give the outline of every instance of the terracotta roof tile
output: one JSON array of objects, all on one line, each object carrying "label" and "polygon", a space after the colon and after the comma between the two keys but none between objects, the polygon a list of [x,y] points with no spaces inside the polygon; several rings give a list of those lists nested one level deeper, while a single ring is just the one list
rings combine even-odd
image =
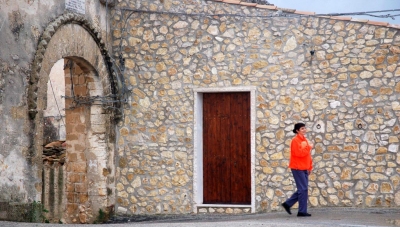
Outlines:
[{"label": "terracotta roof tile", "polygon": [[240,0],[223,0],[224,3],[236,4],[240,4]]},{"label": "terracotta roof tile", "polygon": [[351,17],[337,16],[332,16],[331,19],[342,20],[347,21],[349,21],[353,18]]},{"label": "terracotta roof tile", "polygon": [[252,6],[254,7],[258,4],[256,3],[254,3],[246,2],[243,1],[239,3],[242,5],[248,6]]},{"label": "terracotta roof tile", "polygon": [[293,9],[285,8],[280,8],[278,7],[277,9],[282,11],[285,12],[293,13],[297,10]]},{"label": "terracotta roof tile", "polygon": [[364,19],[352,18],[351,21],[356,22],[366,23],[370,20],[367,19]]},{"label": "terracotta roof tile", "polygon": [[393,28],[400,29],[400,25],[396,24],[389,24],[387,27]]},{"label": "terracotta roof tile", "polygon": [[269,0],[241,0],[242,2],[255,3],[259,4],[260,5],[274,5],[272,4],[271,4],[267,1]]},{"label": "terracotta roof tile", "polygon": [[315,12],[303,11],[294,10],[296,11],[294,12],[295,14],[308,15],[315,15]]},{"label": "terracotta roof tile", "polygon": [[367,24],[376,25],[383,26],[387,26],[390,24],[386,22],[371,21],[368,21]]},{"label": "terracotta roof tile", "polygon": [[277,6],[269,5],[263,5],[257,4],[256,8],[257,6],[257,8],[261,8],[275,10],[277,9]]}]

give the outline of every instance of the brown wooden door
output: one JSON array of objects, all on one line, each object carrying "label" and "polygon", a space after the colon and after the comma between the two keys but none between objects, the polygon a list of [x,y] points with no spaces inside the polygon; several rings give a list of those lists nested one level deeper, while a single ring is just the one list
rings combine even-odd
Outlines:
[{"label": "brown wooden door", "polygon": [[251,176],[250,153],[250,93],[246,92],[240,92],[236,93],[204,93],[203,96],[203,203],[208,204],[251,204]]}]

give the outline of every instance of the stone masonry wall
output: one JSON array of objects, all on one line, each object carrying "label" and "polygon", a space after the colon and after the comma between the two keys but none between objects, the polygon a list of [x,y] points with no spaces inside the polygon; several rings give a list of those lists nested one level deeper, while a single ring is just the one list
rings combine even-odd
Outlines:
[{"label": "stone masonry wall", "polygon": [[136,214],[169,213],[188,213],[193,211],[193,179],[194,87],[223,87],[256,86],[256,165],[255,170],[256,192],[256,211],[267,211],[280,210],[279,204],[292,194],[295,187],[288,165],[290,140],[294,136],[291,132],[294,123],[304,121],[310,130],[309,138],[316,143],[313,151],[314,169],[310,177],[310,206],[391,207],[400,207],[400,155],[399,150],[400,128],[400,66],[399,62],[400,40],[399,30],[360,23],[311,17],[295,18],[253,18],[241,16],[220,17],[142,13],[133,12],[124,28],[124,22],[129,13],[119,10],[118,7],[159,11],[222,13],[235,13],[245,15],[272,15],[271,11],[227,4],[193,1],[178,2],[165,0],[163,4],[158,4],[154,1],[122,1],[113,13],[114,56],[121,54],[125,59],[125,78],[134,87],[129,109],[125,110],[125,118],[119,128],[117,171],[117,213]]},{"label": "stone masonry wall", "polygon": [[[27,92],[30,85],[30,77],[33,71],[32,67],[36,51],[42,38],[43,32],[48,25],[61,15],[67,13],[65,9],[65,1],[50,1],[0,0],[0,38],[2,42],[0,46],[0,123],[0,167],[0,202],[28,204],[41,201],[41,188],[42,166],[41,153],[34,150],[33,139],[35,135],[33,131],[35,124],[30,120],[28,102],[33,96]],[[106,38],[106,9],[98,0],[85,0],[85,15],[79,15],[86,20],[90,21],[99,32],[98,39]],[[49,32],[53,35],[55,27]],[[37,131],[41,130],[39,125]]]}]

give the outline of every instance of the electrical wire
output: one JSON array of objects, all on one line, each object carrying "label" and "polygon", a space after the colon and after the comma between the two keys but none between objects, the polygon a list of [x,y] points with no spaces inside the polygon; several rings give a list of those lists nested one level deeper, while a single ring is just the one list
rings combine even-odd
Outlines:
[{"label": "electrical wire", "polygon": [[[108,33],[108,1],[106,1],[106,33],[107,35]],[[115,64],[116,61],[115,60],[110,53],[110,56],[109,56],[113,63],[114,63],[113,66],[115,66],[118,70],[121,74],[122,72],[122,71],[119,67],[119,66]],[[109,43],[108,36],[108,34],[106,37],[106,43]]]},{"label": "electrical wire", "polygon": [[4,19],[0,27],[0,31],[1,31],[4,24],[6,20],[7,19]]},{"label": "electrical wire", "polygon": [[72,96],[76,96],[74,94],[74,90],[73,77],[72,73],[73,61],[69,60],[68,60],[66,65],[64,66],[64,70],[68,67],[69,67],[70,75],[71,86],[71,90]]},{"label": "electrical wire", "polygon": [[109,42],[108,37],[109,36],[108,31],[108,1],[106,1],[106,43],[108,43]]},{"label": "electrical wire", "polygon": [[[395,12],[400,11],[400,9],[392,9],[388,10],[372,11],[358,12],[342,13],[337,13],[321,14],[315,14],[320,16],[329,15],[336,16],[353,15],[365,15],[373,13],[377,13],[390,12]],[[387,16],[388,15],[383,15],[383,16]],[[387,14],[389,15],[391,14]]]},{"label": "electrical wire", "polygon": [[[373,13],[400,12],[400,9],[358,12],[340,13],[319,14],[309,15],[294,14],[292,13],[283,11],[278,9],[278,11],[274,12],[270,15],[247,15],[241,14],[221,13],[223,14],[216,13],[212,14],[208,13],[194,13],[172,12],[160,11],[142,10],[124,7],[120,8],[116,8],[115,10],[120,10],[124,21],[121,30],[122,31],[119,40],[119,62],[122,67],[122,70],[115,60],[111,55],[110,57],[113,70],[116,74],[117,78],[117,84],[120,80],[122,88],[121,95],[117,99],[122,103],[126,103],[126,97],[122,102],[121,98],[123,98],[129,91],[126,87],[124,81],[124,73],[125,69],[124,64],[124,59],[122,55],[122,51],[123,39],[126,34],[127,28],[127,23],[130,17],[135,13],[143,13],[150,14],[167,15],[188,16],[204,18],[205,17],[231,17],[254,18],[262,18],[266,19],[277,18],[300,18],[309,17],[332,16],[340,16],[361,15],[377,17],[382,18],[392,18],[400,16],[400,14],[396,14],[392,15],[391,14],[381,15],[373,15]],[[108,5],[106,2],[106,13],[108,17]],[[124,12],[129,12],[127,16]],[[108,32],[108,23],[106,26]],[[108,44],[108,37],[106,41]],[[103,99],[102,102],[106,102]]]},{"label": "electrical wire", "polygon": [[132,13],[136,13],[133,11],[125,18],[124,24],[122,28],[122,32],[120,38],[120,45],[119,43],[120,54],[122,51],[122,34],[126,31],[126,27],[128,19],[134,14]]},{"label": "electrical wire", "polygon": [[227,13],[217,14],[195,13],[171,12],[161,11],[141,10],[123,7],[118,10],[125,11],[129,11],[133,13],[137,13],[160,14],[192,16],[206,17],[204,16],[213,17],[237,17],[260,18],[295,18],[308,17],[331,16],[340,16],[361,15],[372,16],[376,17],[385,18],[391,18],[395,17],[400,16],[400,14],[390,15],[392,14],[382,15],[373,15],[372,13],[395,12],[399,12],[400,9],[383,10],[377,11],[354,12],[346,13],[333,13],[323,14],[305,15],[293,14],[277,13],[279,10],[277,12],[270,15],[255,15],[235,14]]},{"label": "electrical wire", "polygon": [[[108,54],[109,60],[109,65],[110,75],[114,74],[115,76],[110,76],[110,81],[112,85],[112,87],[117,87],[117,90],[116,88],[112,88],[115,93],[120,95],[116,96],[118,95],[113,96],[115,105],[117,107],[108,107],[103,105],[103,108],[108,109],[113,109],[119,111],[121,115],[123,115],[123,111],[121,109],[123,106],[120,104],[125,102],[121,101],[125,95],[126,93],[125,85],[124,81],[121,81],[122,86],[122,90],[119,85],[120,77],[124,78],[123,77],[123,69],[122,71],[116,62],[116,61],[112,55],[113,54]],[[105,43],[107,48],[111,47],[109,39],[108,28],[109,27],[108,20],[109,9],[108,5],[108,1],[106,1],[106,36]],[[102,100],[103,104],[107,102],[106,101]],[[75,98],[73,102],[76,102]]]},{"label": "electrical wire", "polygon": [[56,105],[62,121],[64,126],[65,127],[66,127],[63,117],[63,115],[62,115],[57,101],[54,90],[52,84],[51,79],[49,79],[49,81],[52,91],[55,101]]},{"label": "electrical wire", "polygon": [[[64,67],[64,70],[68,67],[70,71],[71,91],[71,95],[73,96],[60,96],[63,98],[68,99],[72,99],[73,106],[65,109],[73,109],[78,107],[82,105],[103,105],[106,103],[125,103],[126,105],[126,99],[122,100],[120,99],[123,98],[118,95],[98,96],[90,96],[88,97],[76,96],[74,92],[73,71],[72,72],[73,66],[73,62],[72,60],[68,60]],[[110,108],[118,110],[120,109],[116,107],[110,107],[104,106],[104,108]],[[100,100],[101,104],[97,104],[93,103]],[[53,93],[54,95],[54,90]],[[58,108],[58,103],[57,106]]]}]

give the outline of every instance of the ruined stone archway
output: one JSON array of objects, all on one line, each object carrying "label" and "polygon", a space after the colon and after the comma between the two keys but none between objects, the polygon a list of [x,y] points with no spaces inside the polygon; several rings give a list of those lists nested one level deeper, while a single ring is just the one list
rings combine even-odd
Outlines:
[{"label": "ruined stone archway", "polygon": [[[47,84],[51,68],[58,60],[63,58],[76,64],[80,71],[77,85],[82,87],[84,91],[78,95],[82,97],[107,97],[111,99],[116,99],[118,91],[110,66],[109,57],[99,32],[88,22],[83,17],[72,14],[67,14],[58,18],[48,26],[42,36],[32,67],[28,96],[29,113],[33,123],[32,132],[32,143],[31,152],[33,157],[32,162],[37,174],[37,179],[41,179],[41,175],[43,143],[43,112],[46,108]],[[114,174],[114,146],[115,142],[114,127],[115,112],[106,107],[119,107],[114,104],[108,105],[101,103],[97,105],[84,105],[72,107],[70,102],[71,109],[82,109],[77,112],[72,111],[67,119],[66,124],[72,126],[67,131],[67,139],[70,143],[67,147],[65,181],[64,186],[65,190],[64,209],[64,218],[66,222],[78,222],[76,216],[83,213],[87,216],[86,223],[94,220],[99,209],[103,209],[114,204],[113,194]],[[36,186],[37,201],[41,200],[41,186]],[[81,122],[81,126],[73,126],[77,122]],[[84,211],[80,210],[81,204],[85,207]],[[66,92],[67,97],[72,94]],[[81,117],[79,112],[84,113]],[[35,184],[40,185],[40,181]]]}]

